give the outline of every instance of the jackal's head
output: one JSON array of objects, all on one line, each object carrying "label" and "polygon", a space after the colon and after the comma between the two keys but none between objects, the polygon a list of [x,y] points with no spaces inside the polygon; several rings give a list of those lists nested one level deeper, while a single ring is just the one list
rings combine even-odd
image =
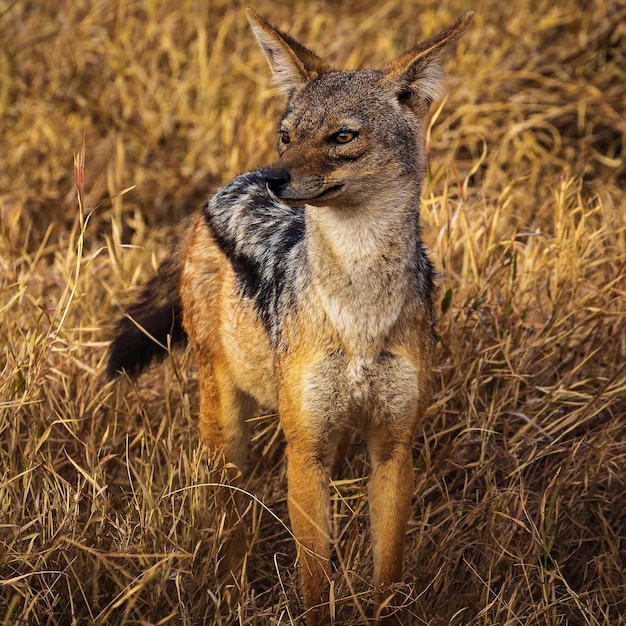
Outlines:
[{"label": "jackal's head", "polygon": [[269,62],[278,88],[288,96],[288,104],[279,128],[278,141],[279,157],[272,186],[279,197],[290,204],[306,204],[346,209],[360,207],[396,187],[401,194],[408,187],[419,186],[424,175],[426,159],[424,142],[430,102],[441,92],[443,82],[442,53],[465,29],[474,12],[469,12],[440,34],[419,44],[383,68],[343,71],[333,69],[309,49],[267,23],[252,10],[247,9],[248,20]]}]

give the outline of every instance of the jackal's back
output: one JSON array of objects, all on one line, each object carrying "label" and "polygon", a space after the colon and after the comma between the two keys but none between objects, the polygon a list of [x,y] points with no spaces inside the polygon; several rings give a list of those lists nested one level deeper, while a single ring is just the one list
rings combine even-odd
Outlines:
[{"label": "jackal's back", "polygon": [[207,225],[220,248],[232,266],[236,276],[238,289],[242,297],[251,301],[264,325],[272,342],[276,343],[279,333],[280,319],[286,309],[295,305],[296,283],[304,270],[305,252],[304,246],[305,224],[304,206],[289,206],[282,202],[271,192],[268,183],[272,175],[271,169],[260,169],[238,176],[217,192],[204,207],[204,215]]}]

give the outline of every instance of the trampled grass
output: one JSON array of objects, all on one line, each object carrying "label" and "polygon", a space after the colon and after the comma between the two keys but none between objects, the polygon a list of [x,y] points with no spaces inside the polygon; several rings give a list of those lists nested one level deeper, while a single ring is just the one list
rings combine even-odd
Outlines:
[{"label": "trampled grass", "polygon": [[[275,415],[258,417],[248,480],[250,551],[237,612],[221,614],[225,594],[215,581],[215,549],[227,534],[212,499],[222,480],[207,467],[194,422],[198,401],[193,359],[180,351],[136,381],[106,382],[102,373],[111,324],[165,254],[183,216],[193,213],[215,187],[239,172],[272,161],[279,102],[269,87],[269,70],[246,25],[242,4],[228,2],[123,0],[45,3],[0,1],[0,218],[0,346],[0,624],[65,626],[71,624],[296,624],[301,613],[285,501],[284,445]],[[415,444],[416,488],[407,539],[405,587],[407,624],[503,625],[626,624],[626,166],[626,3],[534,0],[526,3],[394,2],[290,3],[266,0],[254,8],[342,67],[382,63],[475,7],[475,20],[447,63],[449,96],[433,110],[430,172],[423,199],[424,234],[441,277],[435,397]],[[333,601],[338,623],[366,624],[371,573],[366,496],[367,461],[358,441],[333,488],[336,545]]]}]

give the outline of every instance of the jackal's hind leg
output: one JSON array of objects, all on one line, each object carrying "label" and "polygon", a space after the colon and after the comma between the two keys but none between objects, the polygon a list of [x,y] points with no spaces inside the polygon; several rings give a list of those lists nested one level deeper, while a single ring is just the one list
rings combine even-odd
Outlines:
[{"label": "jackal's hind leg", "polygon": [[334,445],[330,444],[327,456],[326,467],[329,469],[330,477],[335,480],[339,475],[342,466],[346,458],[353,434],[353,429],[348,427],[338,431]]},{"label": "jackal's hind leg", "polygon": [[249,435],[247,420],[254,411],[255,403],[235,386],[226,367],[216,360],[207,362],[200,358],[200,413],[199,426],[202,439],[208,448],[210,461],[217,474],[219,486],[214,488],[215,526],[217,533],[223,537],[218,553],[217,573],[224,590],[228,604],[232,606],[237,601],[239,588],[245,575],[244,561],[247,550],[247,542],[244,518],[247,502],[240,490],[245,470]]}]

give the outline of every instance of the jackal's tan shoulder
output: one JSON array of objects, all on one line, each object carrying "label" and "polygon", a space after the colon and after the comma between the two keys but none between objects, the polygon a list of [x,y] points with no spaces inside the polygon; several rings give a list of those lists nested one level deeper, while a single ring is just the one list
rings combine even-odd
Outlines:
[{"label": "jackal's tan shoulder", "polygon": [[216,240],[215,235],[207,223],[205,215],[201,215],[190,230],[185,243],[183,267],[181,275],[180,291],[184,314],[183,322],[199,360],[219,359],[228,370],[239,388],[257,400],[259,404],[269,408],[276,408],[276,384],[273,357],[267,333],[252,300],[242,297],[237,275],[232,264]]}]

